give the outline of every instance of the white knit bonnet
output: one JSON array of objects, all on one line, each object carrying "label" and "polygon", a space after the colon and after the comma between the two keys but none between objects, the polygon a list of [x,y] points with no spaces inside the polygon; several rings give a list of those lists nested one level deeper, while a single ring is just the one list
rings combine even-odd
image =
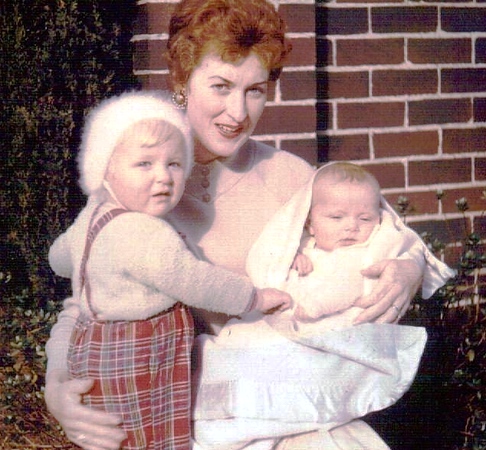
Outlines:
[{"label": "white knit bonnet", "polygon": [[151,119],[160,119],[169,123],[176,127],[183,135],[188,164],[184,169],[186,179],[191,172],[193,161],[193,142],[191,133],[183,112],[175,108],[171,101],[169,96],[157,91],[134,91],[115,96],[103,101],[88,114],[82,136],[78,161],[81,187],[87,196],[101,191],[109,162],[115,147],[125,131],[139,121]]}]

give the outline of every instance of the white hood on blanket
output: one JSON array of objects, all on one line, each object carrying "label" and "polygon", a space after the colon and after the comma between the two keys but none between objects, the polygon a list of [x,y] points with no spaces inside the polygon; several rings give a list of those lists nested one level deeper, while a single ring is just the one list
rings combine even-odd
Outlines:
[{"label": "white hood on blanket", "polygon": [[[261,234],[248,254],[246,271],[257,288],[272,287],[283,289],[290,268],[300,244],[302,235],[311,205],[313,181],[320,168],[314,174],[308,182],[291,198],[289,202],[276,213],[264,228]],[[381,206],[386,213],[382,228],[386,225],[395,235],[398,231],[403,239],[389,239],[390,235],[385,230],[378,239],[374,239],[370,245],[369,264],[379,261],[385,257],[389,258],[394,254],[399,258],[405,258],[423,253],[424,257],[425,272],[422,287],[422,296],[427,299],[450,278],[454,276],[455,272],[435,257],[431,253],[417,233],[406,226],[382,195]]]}]

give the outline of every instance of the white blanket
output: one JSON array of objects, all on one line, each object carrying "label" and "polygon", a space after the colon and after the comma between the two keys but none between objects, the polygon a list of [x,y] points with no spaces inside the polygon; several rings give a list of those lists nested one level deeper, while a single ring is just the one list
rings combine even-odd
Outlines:
[{"label": "white blanket", "polygon": [[[296,320],[290,311],[265,317],[255,313],[241,320],[231,320],[217,336],[201,335],[197,341],[199,371],[195,377],[194,425],[195,449],[232,450],[245,448],[272,449],[282,437],[317,430],[322,434],[322,442],[332,441],[340,434],[347,436],[335,446],[344,449],[364,448],[362,442],[369,440],[376,449],[387,448],[386,444],[376,447],[380,440],[372,430],[354,419],[387,407],[394,403],[408,390],[415,376],[426,341],[426,329],[388,324],[368,324],[350,326],[359,311],[357,307],[313,323],[303,323]],[[312,181],[297,194],[269,222],[250,252],[246,269],[257,287],[275,287],[286,290],[289,270],[299,245],[310,205]],[[427,263],[423,294],[429,296],[455,273],[431,255],[417,235],[406,227],[383,198],[382,206],[386,213],[386,221],[370,244],[363,263],[367,265],[385,258],[407,257],[407,252],[419,251],[425,253]],[[369,291],[373,286],[364,286]]]}]

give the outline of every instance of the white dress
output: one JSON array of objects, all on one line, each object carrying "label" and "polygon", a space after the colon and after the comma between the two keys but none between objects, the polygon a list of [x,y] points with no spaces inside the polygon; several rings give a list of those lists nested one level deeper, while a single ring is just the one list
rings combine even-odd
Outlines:
[{"label": "white dress", "polygon": [[[352,322],[361,310],[357,308],[349,308],[343,312],[327,315],[315,322],[298,322],[290,311],[270,316],[252,314],[241,320],[233,319],[215,336],[201,335],[197,341],[198,359],[197,383],[194,387],[194,434],[198,449],[275,449],[282,437],[318,430],[322,433],[321,446],[328,434],[330,448],[355,448],[357,435],[364,440],[361,447],[375,450],[388,448],[364,422],[352,420],[394,404],[408,390],[414,379],[426,341],[425,328],[383,324],[364,324],[353,327]],[[304,290],[304,280],[288,279],[288,270],[298,247],[310,204],[312,181],[296,194],[269,222],[249,254],[246,270],[257,287],[275,287],[292,292],[296,301],[297,292]],[[383,199],[383,219],[380,228],[365,247],[359,251],[361,262],[353,265],[365,267],[385,257],[402,258],[417,245],[417,234],[407,229]],[[454,273],[429,253],[426,258],[428,265],[423,294],[427,298]],[[363,280],[362,289],[366,292],[373,288],[368,280]],[[346,291],[355,291],[355,286],[345,287],[339,295],[346,299]],[[346,262],[346,251],[339,258]],[[304,442],[301,448],[308,448]]]}]

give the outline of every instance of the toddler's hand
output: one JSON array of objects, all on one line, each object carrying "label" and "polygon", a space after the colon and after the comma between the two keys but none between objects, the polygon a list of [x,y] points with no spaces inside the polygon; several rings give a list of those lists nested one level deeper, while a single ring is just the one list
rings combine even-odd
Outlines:
[{"label": "toddler's hand", "polygon": [[290,267],[298,272],[299,276],[305,276],[312,272],[313,270],[313,266],[311,260],[305,255],[301,253],[297,253],[295,257],[292,266]]},{"label": "toddler's hand", "polygon": [[292,298],[288,293],[272,288],[266,288],[264,289],[256,289],[256,304],[254,309],[262,312],[267,314],[271,314],[277,311],[283,311],[291,307],[292,302]]}]

